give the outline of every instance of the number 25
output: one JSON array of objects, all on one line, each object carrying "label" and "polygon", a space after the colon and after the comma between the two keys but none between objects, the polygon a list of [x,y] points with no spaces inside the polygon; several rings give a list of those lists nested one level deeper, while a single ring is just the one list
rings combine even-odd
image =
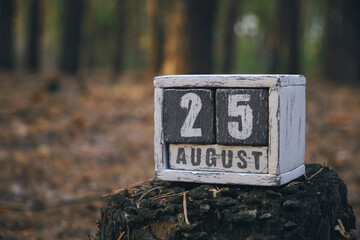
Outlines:
[{"label": "number 25", "polygon": [[[241,117],[241,122],[231,121],[228,122],[228,132],[233,138],[243,140],[251,136],[253,125],[253,111],[249,105],[238,105],[239,102],[250,102],[250,94],[235,94],[233,95],[229,95],[228,104],[228,117]],[[193,93],[188,93],[181,97],[180,107],[189,111],[182,126],[180,132],[181,137],[202,137],[202,128],[194,128],[194,125],[202,106],[201,98],[197,94]]]}]

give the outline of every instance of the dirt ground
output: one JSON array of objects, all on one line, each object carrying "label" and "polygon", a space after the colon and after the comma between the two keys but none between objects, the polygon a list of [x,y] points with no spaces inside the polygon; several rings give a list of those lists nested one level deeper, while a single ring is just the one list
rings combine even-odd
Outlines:
[{"label": "dirt ground", "polygon": [[[97,230],[96,220],[100,218],[100,208],[106,204],[106,200],[98,198],[98,196],[133,183],[149,179],[154,176],[153,143],[153,93],[152,78],[149,74],[127,73],[122,76],[116,84],[110,84],[107,74],[95,75],[86,79],[89,88],[86,94],[81,94],[75,79],[20,74],[0,75],[0,239],[92,239]],[[307,90],[306,163],[318,163],[329,166],[337,172],[347,185],[349,191],[348,196],[358,220],[360,216],[360,196],[359,192],[360,176],[360,127],[360,88],[333,84],[326,81],[308,77]]]}]

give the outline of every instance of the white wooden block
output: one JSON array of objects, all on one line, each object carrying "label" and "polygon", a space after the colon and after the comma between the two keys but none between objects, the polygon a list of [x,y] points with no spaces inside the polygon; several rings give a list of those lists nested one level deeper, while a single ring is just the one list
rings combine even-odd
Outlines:
[{"label": "white wooden block", "polygon": [[[279,133],[280,137],[279,142],[279,166],[278,173],[284,173],[294,169],[304,163],[305,145],[305,86],[295,86],[291,87],[284,87],[280,88],[279,93],[280,104],[279,109],[279,127],[280,125]],[[291,158],[291,161],[287,160]]]},{"label": "white wooden block", "polygon": [[[155,94],[155,133],[154,140],[155,162],[155,173],[156,177],[163,180],[176,181],[227,184],[238,184],[272,186],[284,184],[304,174],[305,132],[305,89],[306,79],[300,75],[175,75],[173,76],[162,76],[154,78]],[[268,143],[256,141],[252,145],[251,134],[239,135],[250,138],[246,141],[228,141],[222,137],[221,142],[230,145],[208,144],[199,144],[190,140],[173,144],[164,140],[164,89],[179,89],[183,88],[189,89],[209,89],[214,91],[227,89],[260,89],[268,91],[268,100],[254,101],[257,105],[268,104],[268,117],[267,128],[255,125],[261,122],[249,123],[249,119],[243,120],[253,111],[248,109],[242,114],[243,109],[248,107],[241,107],[237,104],[228,104],[229,108],[237,108],[227,115],[221,104],[215,103],[215,112],[218,111],[217,107],[221,107],[223,112],[216,117],[228,116],[221,121],[230,121],[229,125],[223,122],[222,131],[226,131],[226,126],[239,128],[240,134],[243,121],[259,133],[259,129],[267,129]],[[248,101],[253,96],[246,91],[224,91],[230,94],[245,95],[236,97],[237,101]],[[219,129],[215,129],[214,134],[222,134]],[[255,109],[254,105],[249,104],[249,107]],[[234,98],[229,96],[229,101]],[[216,135],[214,139],[219,140]],[[219,101],[216,96],[215,101]],[[216,166],[212,163],[216,162]]]}]

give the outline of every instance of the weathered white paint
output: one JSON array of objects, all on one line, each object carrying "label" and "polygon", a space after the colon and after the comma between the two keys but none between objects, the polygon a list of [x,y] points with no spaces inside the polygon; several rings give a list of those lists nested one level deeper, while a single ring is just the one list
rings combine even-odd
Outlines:
[{"label": "weathered white paint", "polygon": [[293,180],[303,175],[304,175],[305,171],[305,166],[306,165],[302,164],[300,166],[294,169],[284,173],[278,175],[279,183],[279,185],[282,185],[288,183]]},{"label": "weathered white paint", "polygon": [[290,86],[305,86],[306,84],[306,78],[302,75],[274,75],[278,77],[279,77],[279,86],[283,87]]},{"label": "weathered white paint", "polygon": [[162,171],[164,168],[164,163],[166,162],[167,156],[164,151],[166,147],[163,138],[163,116],[162,112],[163,106],[163,98],[164,92],[163,88],[155,88],[154,97],[154,150],[155,166],[155,170],[158,171]]},{"label": "weathered white paint", "polygon": [[297,168],[284,174],[276,175],[265,174],[245,173],[221,172],[194,171],[176,170],[168,169],[161,171],[155,171],[156,178],[167,181],[195,182],[200,183],[228,184],[254,185],[257,186],[278,186],[283,185],[303,175],[306,167],[302,165]]},{"label": "weathered white paint", "polygon": [[[188,113],[186,117],[183,125],[180,130],[180,135],[183,137],[201,137],[202,133],[201,128],[195,128],[193,127],[197,117],[202,107],[202,104],[201,99],[197,94],[193,93],[186,93],[181,99],[180,104],[181,108],[187,109]],[[189,103],[191,103],[190,108],[189,107]]]},{"label": "weathered white paint", "polygon": [[267,147],[234,146],[214,145],[202,145],[180,144],[169,144],[169,165],[171,169],[176,169],[193,170],[197,171],[201,170],[206,171],[211,171],[247,173],[268,173],[268,166]]},{"label": "weathered white paint", "polygon": [[236,74],[232,75],[173,75],[154,77],[154,86],[157,87],[167,88],[174,87],[263,87],[286,86],[290,86],[305,85],[306,81],[305,77],[301,75],[239,75]]},{"label": "weathered white paint", "polygon": [[269,144],[268,148],[269,164],[269,173],[274,175],[278,175],[279,163],[278,159],[279,159],[279,120],[278,116],[279,112],[279,100],[278,88],[280,87],[271,87],[273,88],[269,88]]},{"label": "weathered white paint", "polygon": [[294,169],[304,163],[305,145],[305,86],[296,86],[292,87],[283,87],[279,89],[280,100],[279,115],[279,127],[280,125],[279,134],[280,137],[279,142],[279,173],[284,173]]},{"label": "weathered white paint", "polygon": [[235,94],[233,95],[229,95],[228,106],[228,112],[229,116],[233,117],[237,117],[240,116],[242,120],[242,127],[240,132],[239,129],[239,124],[238,120],[237,122],[232,121],[228,122],[228,131],[231,136],[237,139],[245,139],[247,138],[251,135],[253,126],[253,112],[250,106],[248,105],[238,105],[238,102],[249,102],[250,100],[250,95],[248,94]]},{"label": "weathered white paint", "polygon": [[[154,81],[155,91],[155,132],[154,143],[155,147],[156,177],[163,180],[176,181],[209,183],[228,184],[238,184],[272,186],[282,185],[304,174],[305,170],[304,164],[305,138],[305,85],[306,81],[304,77],[300,75],[176,75],[172,76],[166,76],[156,77]],[[196,169],[192,168],[177,170],[170,168],[178,168],[173,164],[169,165],[169,154],[171,156],[172,147],[170,145],[170,154],[167,150],[168,146],[164,143],[163,136],[162,114],[163,104],[163,89],[172,87],[181,88],[195,87],[218,88],[269,88],[269,141],[267,153],[268,164],[267,169],[268,174],[231,172],[220,169],[213,171],[209,169]],[[234,146],[227,146],[232,149]]]}]

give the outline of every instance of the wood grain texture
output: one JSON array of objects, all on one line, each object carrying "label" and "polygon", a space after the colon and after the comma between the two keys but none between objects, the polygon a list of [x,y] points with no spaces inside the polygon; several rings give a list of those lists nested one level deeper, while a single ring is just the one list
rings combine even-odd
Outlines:
[{"label": "wood grain texture", "polygon": [[279,174],[279,139],[279,121],[278,117],[279,109],[279,87],[273,87],[269,89],[269,144],[268,148],[269,168],[269,173],[275,175]]},{"label": "wood grain texture", "polygon": [[214,94],[213,90],[207,89],[164,89],[164,105],[163,114],[164,134],[165,142],[170,143],[193,143],[210,144],[215,142],[214,123],[215,116],[214,103]]},{"label": "wood grain texture", "polygon": [[175,75],[159,76],[154,78],[154,87],[161,87],[165,88],[176,87],[239,87],[264,87],[287,86],[301,86],[306,84],[306,80],[304,76],[300,75],[277,75],[237,74],[226,74],[218,75],[212,74],[214,75]]},{"label": "wood grain texture", "polygon": [[[274,187],[229,186],[202,184],[182,183],[152,180],[141,184],[138,188],[127,189],[110,197],[107,204],[101,208],[101,219],[98,223],[99,230],[95,237],[99,240],[134,239],[169,239],[173,240],[190,239],[214,239],[280,240],[298,240],[302,239],[313,240],[337,240],[344,239],[335,228],[340,218],[346,230],[355,229],[356,221],[352,208],[347,199],[347,188],[336,172],[327,167],[316,165],[306,165],[306,175],[311,176],[319,172],[315,177],[308,181],[303,175],[290,185]],[[188,226],[184,216],[185,209],[187,214]]]},{"label": "wood grain texture", "polygon": [[280,99],[279,106],[279,173],[284,173],[295,168],[304,162],[305,148],[305,86],[294,86],[292,87],[284,87],[279,90]]},{"label": "wood grain texture", "polygon": [[248,173],[219,172],[199,171],[192,171],[178,170],[168,169],[161,171],[155,171],[156,178],[166,181],[173,181],[190,182],[205,183],[228,184],[244,185],[263,186],[278,186],[283,185],[291,181],[304,174],[305,170],[304,163],[298,167],[288,172],[279,175]]},{"label": "wood grain texture", "polygon": [[165,153],[166,145],[165,147],[163,136],[163,110],[162,112],[163,106],[163,100],[164,90],[161,88],[155,88],[154,97],[154,150],[155,166],[155,170],[163,170],[165,161],[163,160],[167,159],[167,155]]},{"label": "wood grain texture", "polygon": [[169,149],[169,165],[171,169],[177,169],[201,171],[211,171],[249,173],[267,173],[268,171],[267,147],[249,147],[243,146],[239,147],[218,145],[208,145],[170,144]]},{"label": "wood grain texture", "polygon": [[268,89],[259,88],[257,89],[216,89],[216,120],[217,144],[251,146],[268,146],[268,97],[269,99]]}]

